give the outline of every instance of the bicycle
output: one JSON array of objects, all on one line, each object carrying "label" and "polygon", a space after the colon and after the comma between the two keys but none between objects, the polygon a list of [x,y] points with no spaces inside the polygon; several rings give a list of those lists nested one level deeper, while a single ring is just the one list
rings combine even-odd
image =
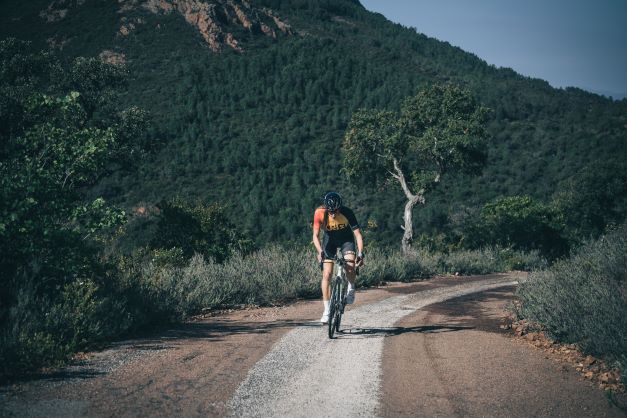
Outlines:
[{"label": "bicycle", "polygon": [[346,304],[346,298],[348,282],[345,269],[346,261],[342,255],[336,256],[334,259],[336,273],[331,285],[331,295],[329,303],[329,310],[328,333],[329,338],[333,339],[334,332],[339,332],[342,317]]}]

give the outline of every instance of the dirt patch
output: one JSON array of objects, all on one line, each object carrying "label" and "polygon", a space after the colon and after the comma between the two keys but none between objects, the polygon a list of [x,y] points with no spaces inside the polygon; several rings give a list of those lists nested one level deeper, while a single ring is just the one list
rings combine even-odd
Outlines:
[{"label": "dirt patch", "polygon": [[387,339],[384,350],[381,416],[510,416],[514,417],[541,416],[592,416],[622,417],[625,413],[608,402],[604,393],[583,379],[575,369],[563,367],[548,358],[545,354],[511,338],[510,330],[502,328],[504,307],[513,300],[513,287],[493,290],[459,298],[426,307],[402,319],[396,326],[414,330]]}]

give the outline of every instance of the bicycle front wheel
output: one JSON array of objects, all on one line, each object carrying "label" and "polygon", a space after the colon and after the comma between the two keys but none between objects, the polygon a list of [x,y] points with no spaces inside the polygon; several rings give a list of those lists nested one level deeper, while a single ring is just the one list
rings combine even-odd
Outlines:
[{"label": "bicycle front wheel", "polygon": [[340,283],[336,281],[333,285],[331,295],[330,302],[330,306],[328,326],[328,335],[330,339],[333,339],[334,332],[337,330],[339,331],[339,324],[341,312],[340,299]]},{"label": "bicycle front wheel", "polygon": [[[336,332],[339,332],[343,313],[344,311],[344,302],[342,294],[342,292],[340,292],[338,298],[337,297],[336,315],[337,319],[335,322],[335,326]],[[341,286],[338,286],[338,293],[341,289],[342,291]]]},{"label": "bicycle front wheel", "polygon": [[332,291],[330,302],[329,311],[329,317],[327,325],[328,325],[328,335],[331,340],[333,337],[334,332],[335,328],[335,321],[336,309],[334,301],[334,296]]}]

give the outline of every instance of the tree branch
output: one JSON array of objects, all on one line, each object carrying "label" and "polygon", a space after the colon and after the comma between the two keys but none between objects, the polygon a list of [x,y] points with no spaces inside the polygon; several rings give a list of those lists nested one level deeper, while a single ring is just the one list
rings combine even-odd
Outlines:
[{"label": "tree branch", "polygon": [[408,200],[412,200],[416,198],[416,196],[412,193],[411,192],[408,185],[407,184],[405,177],[396,158],[393,158],[393,160],[394,168],[396,172],[396,176],[394,176],[399,182]]},{"label": "tree branch", "polygon": [[390,176],[391,176],[396,179],[400,181],[400,179],[398,175],[389,170],[386,170]]},{"label": "tree branch", "polygon": [[61,186],[62,189],[66,187],[65,186],[68,180],[73,173],[73,171],[71,170],[67,170],[66,173],[66,175]]}]

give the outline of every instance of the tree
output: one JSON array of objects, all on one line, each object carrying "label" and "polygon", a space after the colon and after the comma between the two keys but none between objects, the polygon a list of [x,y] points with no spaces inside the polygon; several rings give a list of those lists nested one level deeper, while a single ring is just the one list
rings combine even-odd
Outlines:
[{"label": "tree", "polygon": [[345,172],[353,179],[364,179],[367,184],[382,184],[397,180],[407,200],[404,210],[402,249],[405,254],[409,251],[413,240],[412,211],[416,204],[425,205],[427,193],[439,184],[445,174],[457,170],[472,173],[478,172],[484,164],[486,157],[484,142],[486,137],[485,122],[487,109],[477,104],[468,91],[454,85],[432,85],[420,91],[417,95],[407,98],[402,105],[399,113],[382,110],[363,109],[354,113],[345,134],[343,145],[344,158],[343,163]]},{"label": "tree", "polygon": [[624,162],[605,161],[601,162],[594,162],[579,173],[563,182],[558,192],[554,195],[553,204],[564,214],[566,227],[569,237],[574,242],[591,237],[598,237],[609,224],[619,224],[624,221],[627,204],[627,173],[624,167]]},{"label": "tree", "polygon": [[[77,347],[69,341],[83,341],[85,333],[95,333],[85,318],[87,310],[72,315],[72,307],[84,303],[95,308],[103,299],[95,296],[98,290],[109,285],[104,272],[107,266],[101,260],[103,241],[114,226],[120,225],[126,219],[122,211],[109,205],[100,197],[90,197],[88,191],[97,181],[127,160],[136,158],[137,140],[143,137],[145,113],[134,107],[119,112],[115,107],[113,88],[123,82],[124,71],[94,59],[78,59],[65,67],[49,52],[29,52],[29,44],[12,39],[0,41],[0,226],[0,365],[0,373],[14,361],[34,364],[46,357],[57,358],[65,351]],[[53,346],[50,341],[59,341],[58,346]],[[37,358],[29,360],[27,354]]]},{"label": "tree", "polygon": [[[98,103],[94,108],[103,109],[104,97],[114,99],[108,84],[83,83],[81,79],[120,81],[124,73],[96,60],[78,59],[65,70],[52,55],[45,53],[28,53],[28,44],[11,39],[0,42],[0,95],[2,99],[0,118],[4,123],[0,138],[0,266],[3,288],[0,299],[5,307],[21,277],[36,271],[38,275],[49,276],[41,282],[59,284],[52,277],[62,282],[65,277],[76,276],[75,266],[85,267],[88,263],[77,259],[85,256],[91,239],[97,231],[108,228],[122,219],[120,211],[106,205],[102,198],[86,198],[86,189],[108,173],[112,166],[135,155],[136,144],[144,125],[144,113],[135,107],[122,111],[101,112],[97,119],[87,103]],[[86,86],[88,99],[83,98],[83,90],[65,90],[68,78],[76,86]],[[24,63],[28,77],[17,76],[13,68],[15,62]],[[55,77],[48,76],[51,69]]]}]

